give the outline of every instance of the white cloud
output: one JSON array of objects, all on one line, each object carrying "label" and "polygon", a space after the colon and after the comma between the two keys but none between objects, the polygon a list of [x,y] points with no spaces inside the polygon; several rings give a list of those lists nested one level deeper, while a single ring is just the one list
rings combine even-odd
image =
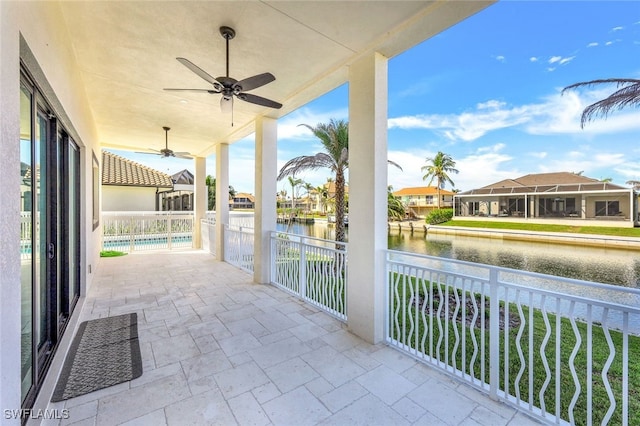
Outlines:
[{"label": "white cloud", "polygon": [[[460,158],[453,158],[460,173],[450,175],[455,184],[455,189],[468,190],[481,187],[497,181],[520,175],[520,171],[513,169],[504,169],[514,158],[501,152],[506,148],[505,144],[500,143],[478,148],[473,152]],[[428,150],[417,149],[406,151],[389,151],[388,158],[396,162],[404,168],[402,172],[393,167],[389,167],[388,182],[396,191],[405,187],[426,186],[429,181],[423,181],[421,169],[426,163],[426,158],[433,157],[436,153]],[[449,190],[453,188],[446,186]]]},{"label": "white cloud", "polygon": [[475,108],[458,114],[423,114],[390,118],[388,122],[389,128],[414,129],[427,129],[440,134],[452,141],[474,141],[491,132],[507,128],[517,128],[534,135],[568,134],[591,135],[636,130],[640,131],[640,110],[615,111],[607,120],[596,120],[587,124],[584,129],[580,129],[580,116],[586,106],[607,96],[610,91],[602,90],[591,90],[583,92],[567,92],[563,95],[557,92],[544,98],[538,103],[515,106],[509,105],[502,101],[492,100],[477,104]]},{"label": "white cloud", "polygon": [[548,153],[543,151],[541,152],[530,152],[527,154],[535,158],[542,159],[546,158],[548,154]]},{"label": "white cloud", "polygon": [[574,56],[570,56],[572,57],[567,57],[560,60],[560,65],[564,65],[570,62],[571,61],[576,57]]},{"label": "white cloud", "polygon": [[597,42],[592,42],[588,44],[587,47],[595,47],[599,45],[599,43]]},{"label": "white cloud", "polygon": [[499,55],[495,57],[496,60],[500,62],[505,62],[505,57],[503,55]]},{"label": "white cloud", "polygon": [[303,107],[289,114],[278,121],[278,139],[281,140],[287,139],[314,138],[311,132],[305,127],[299,124],[307,124],[313,126],[319,123],[325,123],[332,119],[348,119],[348,109],[344,108],[320,113],[315,112]]},{"label": "white cloud", "polygon": [[624,27],[622,26],[618,26],[611,29],[613,30],[610,31],[614,32],[619,31],[624,29]]},{"label": "white cloud", "polygon": [[540,59],[537,57],[531,57],[529,58],[530,62],[536,62]]},{"label": "white cloud", "polygon": [[611,41],[608,41],[604,43],[606,44],[604,45],[609,46],[611,45],[615,42]]},{"label": "white cloud", "polygon": [[558,56],[552,56],[548,61],[549,64],[555,64],[564,65],[568,63],[573,60],[575,56],[566,57]]}]

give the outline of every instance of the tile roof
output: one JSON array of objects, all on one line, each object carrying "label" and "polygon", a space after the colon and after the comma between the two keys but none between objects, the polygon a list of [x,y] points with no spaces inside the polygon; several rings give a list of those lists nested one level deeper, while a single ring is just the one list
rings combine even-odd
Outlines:
[{"label": "tile roof", "polygon": [[598,191],[628,189],[624,187],[592,178],[569,172],[554,172],[550,173],[530,174],[513,179],[506,179],[480,188],[467,191],[461,193],[458,195],[503,194],[532,193],[557,192],[575,192]]},{"label": "tile roof", "polygon": [[[437,187],[433,186],[428,186],[424,187],[411,187],[403,188],[397,191],[393,192],[393,196],[405,196],[428,195],[432,195],[437,194]],[[446,189],[441,189],[440,192],[441,195],[450,195],[455,194],[451,191],[445,190]]]},{"label": "tile roof", "polygon": [[102,185],[152,187],[173,188],[173,182],[171,176],[109,152],[102,150]]}]

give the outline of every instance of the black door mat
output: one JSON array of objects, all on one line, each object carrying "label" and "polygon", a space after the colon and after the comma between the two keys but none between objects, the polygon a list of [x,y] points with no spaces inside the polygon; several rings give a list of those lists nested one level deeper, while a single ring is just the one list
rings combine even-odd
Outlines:
[{"label": "black door mat", "polygon": [[137,327],[137,313],[116,316],[92,320],[81,323],[75,336],[66,359],[52,398],[52,402],[57,402],[86,394],[101,389],[134,379],[142,375],[142,364]]}]

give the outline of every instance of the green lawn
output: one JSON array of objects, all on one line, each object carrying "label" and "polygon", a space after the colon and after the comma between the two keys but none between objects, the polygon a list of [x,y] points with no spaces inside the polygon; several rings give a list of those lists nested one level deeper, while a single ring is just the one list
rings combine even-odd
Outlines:
[{"label": "green lawn", "polygon": [[[587,425],[587,324],[577,322],[575,331],[568,319],[549,314],[547,320],[539,309],[530,310],[527,306],[508,305],[509,318],[525,318],[511,326],[506,344],[504,328],[499,331],[500,379],[499,388],[515,395],[519,393],[521,399],[527,401],[532,400],[535,406],[541,407],[544,402],[545,411],[554,414],[556,407],[556,325],[560,323],[560,414],[563,419],[569,421],[569,411],[576,388],[568,361],[574,357],[573,365],[577,372],[580,389],[574,408],[575,424]],[[390,307],[394,323],[390,328],[392,338],[432,357],[455,367],[485,382],[489,383],[489,352],[490,330],[485,328],[483,341],[480,314],[475,322],[470,321],[476,311],[480,313],[481,297],[477,294],[464,293],[466,304],[462,304],[463,292],[446,285],[421,281],[418,302],[408,288],[416,285],[415,277],[408,277],[406,291],[392,292]],[[610,355],[609,345],[603,329],[594,324],[592,332],[592,375],[588,378],[592,384],[593,410],[593,424],[600,424],[604,418],[610,405],[608,393],[601,375]],[[640,337],[629,336],[628,387],[629,391],[629,424],[640,424],[640,363],[634,361],[640,357]],[[622,333],[610,330],[611,344],[616,350],[607,374],[616,404],[610,424],[622,424]],[[438,315],[444,315],[445,306],[440,313],[438,309],[441,300],[447,300],[444,294],[448,294],[449,306],[449,320],[447,326],[444,317]],[[483,346],[486,355],[484,362],[477,356],[473,356],[474,338],[477,343],[479,352]],[[504,374],[507,349],[509,354],[508,363],[509,379],[505,384]],[[490,316],[487,297],[485,301],[485,325],[489,323]],[[550,376],[546,374],[541,351],[545,354],[550,370]],[[392,283],[402,282],[401,276],[393,273],[390,277]],[[533,379],[533,393],[529,394],[529,379]],[[520,359],[517,344],[522,348],[524,363]],[[504,320],[504,306],[502,302],[500,318]],[[461,347],[463,338],[467,349],[464,354]],[[541,400],[540,390],[546,385],[546,389]],[[533,357],[529,361],[529,340]],[[429,316],[429,309],[433,309],[433,317]],[[578,346],[577,334],[582,339]],[[464,316],[467,326],[462,327]],[[424,294],[433,296],[425,299]],[[444,336],[449,337],[446,345]],[[545,344],[548,330],[550,334]]]},{"label": "green lawn", "polygon": [[620,228],[589,226],[576,226],[549,224],[518,223],[514,222],[502,222],[490,220],[485,221],[452,220],[439,224],[441,226],[449,226],[475,228],[504,229],[511,230],[521,230],[541,232],[561,232],[566,233],[589,234],[630,237],[640,237],[640,228]]}]

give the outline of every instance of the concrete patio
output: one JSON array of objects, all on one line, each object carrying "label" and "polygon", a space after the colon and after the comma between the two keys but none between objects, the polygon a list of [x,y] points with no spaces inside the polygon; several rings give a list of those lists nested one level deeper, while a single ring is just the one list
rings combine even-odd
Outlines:
[{"label": "concrete patio", "polygon": [[201,251],[176,251],[126,255],[118,258],[102,258],[81,315],[81,321],[137,311],[144,372],[141,378],[49,406],[53,409],[68,409],[69,417],[58,424],[89,425],[313,425],[317,424],[352,425],[518,425],[537,424],[534,420],[501,403],[492,401],[484,394],[382,344],[372,345],[349,333],[345,325],[328,315],[272,286],[254,284],[250,275]]}]

